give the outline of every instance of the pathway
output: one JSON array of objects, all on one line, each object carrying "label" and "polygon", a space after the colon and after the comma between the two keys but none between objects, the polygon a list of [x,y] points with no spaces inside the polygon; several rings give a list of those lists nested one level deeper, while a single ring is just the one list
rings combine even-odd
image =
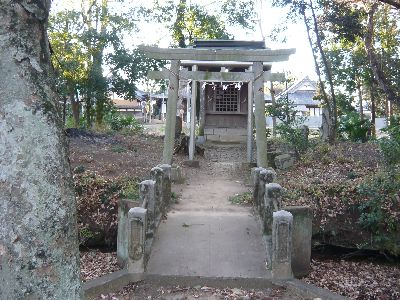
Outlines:
[{"label": "pathway", "polygon": [[160,225],[153,247],[147,270],[149,274],[218,277],[269,278],[271,274],[265,270],[265,252],[260,228],[249,208],[236,205],[229,202],[230,197],[248,190],[238,178],[244,176],[239,167],[244,160],[245,148],[241,145],[213,145],[206,148],[206,159],[201,161],[201,167],[197,169],[188,169],[188,178],[185,184],[178,186],[178,192],[181,196],[178,203],[173,206],[166,220]]}]

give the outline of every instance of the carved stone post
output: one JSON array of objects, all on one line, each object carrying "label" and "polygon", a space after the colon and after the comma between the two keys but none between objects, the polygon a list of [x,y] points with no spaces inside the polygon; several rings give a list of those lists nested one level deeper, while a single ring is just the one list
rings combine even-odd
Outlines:
[{"label": "carved stone post", "polygon": [[140,207],[136,207],[129,210],[128,217],[129,221],[128,226],[128,271],[131,273],[143,273],[145,270],[145,255],[146,233],[146,220],[147,210]]},{"label": "carved stone post", "polygon": [[260,172],[265,169],[258,167],[256,167],[251,169],[251,173],[253,188],[253,197],[255,204],[255,205],[258,209],[259,205],[259,198],[260,180]]},{"label": "carved stone post", "polygon": [[165,164],[164,164],[157,166],[163,170],[163,198],[164,204],[167,209],[171,203],[171,175],[172,169],[171,165]]},{"label": "carved stone post", "polygon": [[152,168],[150,173],[151,175],[151,179],[155,181],[155,193],[156,199],[155,216],[156,228],[158,224],[158,223],[165,212],[163,192],[164,170],[159,167],[156,167]]},{"label": "carved stone post", "polygon": [[258,202],[258,210],[261,215],[262,215],[265,205],[264,201],[265,195],[265,188],[266,184],[273,183],[276,179],[276,172],[271,168],[266,168],[265,170],[263,167],[259,174],[259,189],[258,187],[259,192],[258,197],[259,197]]},{"label": "carved stone post", "polygon": [[156,202],[157,200],[155,188],[156,182],[153,180],[144,180],[146,181],[142,181],[139,185],[139,197],[141,206],[144,202],[147,202],[147,235],[152,236],[154,235],[155,226],[156,218],[156,210],[157,204]]},{"label": "carved stone post", "polygon": [[266,184],[271,183],[276,180],[276,172],[271,168],[266,168],[268,169],[263,168],[255,167],[257,168],[252,168],[251,173],[252,178],[253,182],[253,198],[255,202],[255,206],[256,206],[261,216],[263,213],[264,202],[265,186]]},{"label": "carved stone post", "polygon": [[272,233],[273,213],[281,209],[281,205],[282,187],[276,183],[269,183],[265,185],[264,204],[262,215],[264,224],[264,233],[267,235],[271,235]]},{"label": "carved stone post", "polygon": [[273,219],[272,242],[273,249],[272,254],[272,275],[274,279],[288,279],[293,278],[293,275],[291,267],[292,251],[292,240],[293,222],[293,218],[292,214],[286,211],[281,210],[273,213]]}]

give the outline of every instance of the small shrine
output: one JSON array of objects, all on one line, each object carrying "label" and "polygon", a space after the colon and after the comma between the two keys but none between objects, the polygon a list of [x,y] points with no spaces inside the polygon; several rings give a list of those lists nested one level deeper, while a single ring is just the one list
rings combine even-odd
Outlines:
[{"label": "small shrine", "polygon": [[272,62],[287,61],[290,55],[295,53],[295,49],[283,49],[273,50],[266,48],[264,41],[207,40],[196,40],[192,48],[161,48],[145,46],[139,47],[149,58],[171,60],[170,69],[150,72],[147,76],[152,79],[169,79],[168,103],[163,156],[163,163],[171,164],[173,151],[175,128],[175,120],[179,88],[184,84],[191,87],[190,100],[187,104],[190,115],[190,133],[189,160],[194,160],[195,140],[195,131],[197,120],[199,124],[199,135],[210,141],[247,142],[247,162],[253,162],[253,128],[255,123],[256,131],[257,165],[261,167],[267,167],[266,148],[266,131],[264,88],[264,81],[284,81],[284,73],[271,73]]}]

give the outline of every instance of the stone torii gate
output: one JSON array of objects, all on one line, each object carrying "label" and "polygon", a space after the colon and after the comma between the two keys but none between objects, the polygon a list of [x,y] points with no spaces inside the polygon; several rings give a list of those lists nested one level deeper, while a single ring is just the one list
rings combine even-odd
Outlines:
[{"label": "stone torii gate", "polygon": [[[139,50],[143,51],[147,57],[155,59],[171,60],[171,65],[169,70],[155,71],[149,73],[148,77],[152,79],[169,79],[168,101],[163,154],[163,163],[170,164],[172,163],[175,129],[175,121],[179,88],[179,79],[192,80],[191,112],[189,155],[189,160],[193,160],[195,147],[196,91],[197,81],[218,82],[249,82],[248,97],[247,143],[247,156],[248,162],[252,162],[252,148],[253,122],[252,115],[254,98],[255,111],[257,163],[257,167],[267,167],[267,147],[265,111],[264,90],[264,81],[279,81],[284,80],[284,74],[278,73],[273,73],[263,70],[263,64],[288,60],[290,55],[295,53],[295,49],[281,49],[277,50],[263,49],[208,49],[186,48],[163,48],[144,46],[140,46]],[[250,62],[251,67],[245,72],[213,72],[197,71],[196,61],[219,61]],[[185,69],[180,70],[181,60],[193,61],[192,71]]]}]

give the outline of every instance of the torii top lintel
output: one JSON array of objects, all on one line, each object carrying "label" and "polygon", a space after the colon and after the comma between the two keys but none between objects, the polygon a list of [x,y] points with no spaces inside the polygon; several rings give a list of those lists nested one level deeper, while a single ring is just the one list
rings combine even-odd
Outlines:
[{"label": "torii top lintel", "polygon": [[248,49],[244,50],[240,49],[210,49],[188,48],[162,48],[146,46],[139,46],[139,50],[143,51],[147,57],[155,59],[176,60],[187,60],[210,61],[231,61],[254,62],[272,62],[287,61],[290,55],[295,53],[296,49],[293,48],[289,49],[279,49],[275,50],[267,49]]}]

